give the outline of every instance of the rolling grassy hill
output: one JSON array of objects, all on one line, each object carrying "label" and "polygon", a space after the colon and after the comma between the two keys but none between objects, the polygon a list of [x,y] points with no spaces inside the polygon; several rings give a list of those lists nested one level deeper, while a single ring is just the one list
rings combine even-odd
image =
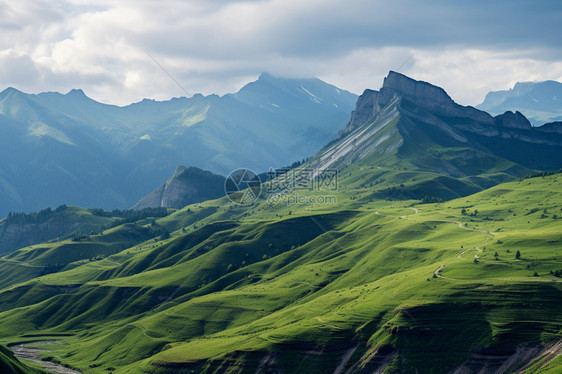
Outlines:
[{"label": "rolling grassy hill", "polygon": [[[264,183],[262,195],[248,207],[235,204],[227,197],[195,203],[160,217],[147,215],[113,223],[113,227],[97,233],[23,247],[0,259],[0,344],[53,339],[59,342],[46,347],[43,356],[88,373],[374,373],[493,373],[502,372],[545,373],[560,371],[562,347],[562,235],[562,173],[547,172],[528,179],[522,176],[560,166],[560,135],[531,127],[525,117],[511,112],[495,118],[477,109],[456,105],[441,88],[391,72],[381,90],[363,93],[345,131],[308,161]],[[249,90],[243,100],[267,100]],[[111,217],[110,212],[98,211],[99,216]]]},{"label": "rolling grassy hill", "polygon": [[[561,174],[505,183],[470,196],[438,204],[420,204],[413,201],[364,200],[370,187],[352,188],[356,195],[337,190],[337,205],[271,205],[264,200],[248,208],[230,206],[224,201],[211,201],[189,206],[154,223],[174,230],[169,239],[129,243],[104,259],[74,263],[61,271],[4,286],[0,294],[0,337],[4,343],[53,335],[65,343],[45,353],[85,372],[158,372],[244,372],[269,371],[297,373],[304,370],[312,372],[446,372],[456,369],[499,368],[511,359],[511,371],[533,362],[527,373],[555,372],[559,368],[558,347],[562,332],[560,309],[562,285],[554,273],[562,268],[562,241],[558,216],[562,216]],[[33,247],[14,252],[10,257],[31,265],[42,258]],[[298,191],[293,194],[314,195],[323,191]],[[60,246],[44,254],[54,257]],[[190,223],[191,214],[203,219]],[[548,348],[558,353],[549,356]]]},{"label": "rolling grassy hill", "polygon": [[161,217],[168,214],[168,210],[161,208],[150,209],[145,208],[137,211],[127,210],[121,210],[105,211],[101,209],[88,209],[72,206],[62,205],[55,209],[48,208],[36,213],[11,213],[5,218],[0,220],[0,254],[8,253],[16,249],[41,243],[73,239],[77,241],[87,239],[88,235],[98,233],[106,229],[128,221],[137,221],[143,219]]},{"label": "rolling grassy hill", "polygon": [[44,372],[37,369],[31,368],[21,363],[13,354],[10,350],[3,346],[0,346],[0,372],[4,373],[23,374],[40,374]]}]

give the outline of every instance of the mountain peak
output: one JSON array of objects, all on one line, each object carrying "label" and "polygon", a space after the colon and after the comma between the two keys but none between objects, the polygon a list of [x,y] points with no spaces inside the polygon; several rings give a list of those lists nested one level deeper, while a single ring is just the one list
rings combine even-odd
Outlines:
[{"label": "mountain peak", "polygon": [[273,79],[274,77],[273,75],[267,72],[262,72],[259,76],[258,80],[262,80]]},{"label": "mountain peak", "polygon": [[506,112],[502,114],[495,117],[496,122],[499,126],[511,128],[527,129],[531,129],[533,127],[529,121],[523,114],[518,111],[514,112],[510,111],[506,111]]},{"label": "mountain peak", "polygon": [[82,89],[71,89],[66,95],[66,96],[79,97],[87,97]]},{"label": "mountain peak", "polygon": [[176,168],[174,175],[163,184],[139,201],[132,209],[137,209],[161,207],[180,209],[189,204],[218,198],[224,196],[224,185],[225,177],[213,173],[196,167],[188,167],[181,165]]},{"label": "mountain peak", "polygon": [[440,116],[464,118],[470,118],[482,124],[492,125],[495,121],[490,115],[486,113],[471,107],[465,107],[455,103],[451,97],[442,88],[423,81],[418,81],[400,73],[390,71],[384,80],[383,85],[380,91],[370,90],[366,90],[358,99],[355,110],[352,114],[351,119],[346,128],[340,133],[340,137],[344,136],[365,123],[370,119],[382,111],[395,97],[399,97],[426,111],[434,114]]},{"label": "mountain peak", "polygon": [[398,95],[427,107],[433,107],[440,106],[444,104],[453,104],[454,102],[446,92],[442,88],[423,81],[418,81],[399,73],[392,71],[391,70],[384,80],[381,92],[388,90],[392,95],[396,94]]},{"label": "mountain peak", "polygon": [[12,87],[9,87],[7,88],[1,92],[0,91],[0,96],[3,97],[13,94],[22,94],[22,92],[18,90],[17,89]]},{"label": "mountain peak", "polygon": [[183,173],[187,172],[188,170],[189,169],[185,166],[181,165],[176,168],[174,173],[174,177],[177,177]]},{"label": "mountain peak", "polygon": [[524,114],[534,126],[539,126],[544,123],[562,120],[562,82],[550,80],[539,82],[517,82],[511,89],[498,91],[492,91],[487,94],[483,102],[476,107],[479,109],[484,110],[494,115],[499,115],[507,111],[518,110]]}]

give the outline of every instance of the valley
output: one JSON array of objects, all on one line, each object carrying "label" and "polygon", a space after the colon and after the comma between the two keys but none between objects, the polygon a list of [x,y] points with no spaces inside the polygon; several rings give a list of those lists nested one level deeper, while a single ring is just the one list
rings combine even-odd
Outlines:
[{"label": "valley", "polygon": [[[339,365],[360,372],[366,368],[420,368],[450,371],[472,357],[491,355],[495,346],[503,346],[507,357],[520,346],[556,343],[560,332],[559,306],[562,284],[551,272],[561,266],[562,246],[556,212],[562,212],[560,174],[507,183],[475,195],[442,203],[412,205],[407,201],[365,203],[357,210],[353,199],[342,194],[336,211],[325,207],[290,207],[291,212],[268,208],[266,201],[253,208],[251,214],[236,206],[215,213],[214,223],[195,229],[192,225],[173,231],[171,239],[134,246],[99,261],[69,264],[67,269],[6,287],[0,294],[4,311],[0,315],[4,343],[29,335],[60,334],[63,345],[52,347],[48,354],[85,372],[102,372],[111,366],[118,372],[140,372],[215,371],[226,366],[244,371],[260,365],[294,373],[303,364],[320,372]],[[447,360],[415,355],[418,347],[436,338],[451,350]],[[188,207],[155,221],[170,228],[190,209],[204,209],[219,202],[212,201]],[[444,321],[465,331],[462,342],[445,329]],[[23,326],[16,337],[7,326]],[[48,312],[54,308],[66,311],[57,317]],[[491,357],[485,364],[494,366]],[[523,362],[513,361],[514,368]],[[521,250],[521,259],[514,257]]]},{"label": "valley", "polygon": [[[368,90],[360,97],[348,125],[318,153],[262,183],[262,193],[247,206],[214,190],[224,179],[199,169],[178,167],[174,176],[142,200],[137,210],[108,211],[70,206],[40,214],[12,215],[0,223],[10,230],[10,247],[0,261],[0,345],[11,347],[15,343],[36,350],[36,341],[48,341],[31,355],[83,373],[373,373],[557,373],[561,366],[562,319],[559,306],[562,299],[562,173],[562,144],[557,125],[533,129],[525,118],[510,112],[495,117],[473,108],[458,105],[440,88],[390,71],[380,91]],[[23,365],[22,373],[32,373],[38,369],[22,354]],[[35,241],[30,245],[14,234],[33,223],[24,239]],[[60,227],[47,238],[42,227]],[[175,201],[176,206],[165,207],[164,200]],[[64,222],[77,222],[65,229]]]}]

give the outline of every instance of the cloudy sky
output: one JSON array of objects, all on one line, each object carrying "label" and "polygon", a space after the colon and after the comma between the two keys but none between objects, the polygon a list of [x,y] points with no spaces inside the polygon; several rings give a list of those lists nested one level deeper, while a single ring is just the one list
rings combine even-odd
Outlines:
[{"label": "cloudy sky", "polygon": [[12,86],[26,92],[56,91],[66,92],[73,88],[82,88],[88,96],[104,102],[122,105],[148,97],[162,100],[186,95],[158,64],[164,68],[191,93],[222,94],[238,90],[243,84],[256,79],[262,70],[284,77],[316,77],[359,94],[366,88],[379,89],[388,70],[398,70],[414,78],[443,86],[458,103],[477,105],[489,90],[508,89],[517,81],[562,80],[562,2],[555,0],[518,1],[384,0],[163,0],[159,1],[133,0],[108,1],[100,0],[0,0],[0,90]]}]

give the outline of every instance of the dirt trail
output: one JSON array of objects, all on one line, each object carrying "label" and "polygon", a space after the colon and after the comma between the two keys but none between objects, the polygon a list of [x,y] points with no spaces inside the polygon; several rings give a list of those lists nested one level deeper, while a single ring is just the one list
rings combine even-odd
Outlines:
[{"label": "dirt trail", "polygon": [[[466,252],[472,250],[477,250],[478,252],[482,252],[482,250],[478,247],[473,247],[475,248],[470,248],[462,251],[457,255],[457,259],[458,257],[460,260],[461,255],[462,255]],[[480,258],[476,255],[475,253],[475,258]]]},{"label": "dirt trail", "polygon": [[434,275],[438,278],[440,278],[450,280],[458,280],[456,279],[455,279],[443,276],[440,272],[445,266],[446,265],[442,265],[438,267],[438,268],[434,273]]},{"label": "dirt trail", "polygon": [[62,365],[47,361],[42,361],[40,358],[44,350],[36,347],[39,345],[54,344],[58,344],[58,342],[53,340],[45,341],[24,343],[15,345],[10,347],[15,356],[20,360],[26,360],[38,364],[47,371],[51,373],[62,374],[81,374],[81,372],[66,367]]},{"label": "dirt trail", "polygon": [[461,222],[455,221],[448,221],[455,224],[459,227],[466,230],[476,232],[487,234],[492,235],[490,236],[495,236],[495,234],[489,231],[485,230],[479,230],[467,227]]}]

